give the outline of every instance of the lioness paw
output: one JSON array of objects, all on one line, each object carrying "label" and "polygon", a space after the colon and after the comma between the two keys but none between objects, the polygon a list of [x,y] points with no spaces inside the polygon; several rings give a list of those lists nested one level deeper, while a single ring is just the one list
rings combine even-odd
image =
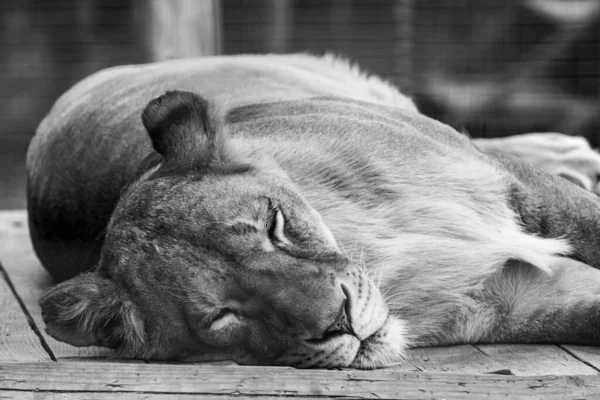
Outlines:
[{"label": "lioness paw", "polygon": [[599,180],[600,172],[600,154],[595,150],[591,148],[587,140],[582,137],[575,137],[557,133],[531,133],[503,138],[491,139],[474,139],[475,144],[481,149],[487,151],[499,151],[527,162],[553,175],[560,176],[596,194],[600,194]]}]

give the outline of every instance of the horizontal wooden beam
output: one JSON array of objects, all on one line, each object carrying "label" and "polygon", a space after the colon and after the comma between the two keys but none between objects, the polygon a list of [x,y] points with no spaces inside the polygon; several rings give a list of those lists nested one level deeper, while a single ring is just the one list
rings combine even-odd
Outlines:
[{"label": "horizontal wooden beam", "polygon": [[43,363],[0,363],[0,392],[12,390],[28,391],[101,392],[135,392],[171,394],[195,394],[228,396],[252,396],[322,397],[341,397],[389,399],[411,398],[416,399],[437,397],[449,399],[540,398],[547,399],[591,398],[600,394],[600,376],[552,376],[522,377],[498,375],[483,375],[444,373],[421,373],[386,370],[363,371],[357,370],[298,370],[287,367],[255,367],[167,364],[154,364],[115,362],[47,362]]}]

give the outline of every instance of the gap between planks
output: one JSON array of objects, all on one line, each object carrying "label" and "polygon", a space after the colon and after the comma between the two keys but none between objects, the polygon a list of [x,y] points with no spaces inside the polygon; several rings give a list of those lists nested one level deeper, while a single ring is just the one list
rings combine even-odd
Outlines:
[{"label": "gap between planks", "polygon": [[55,360],[49,348],[45,344],[27,310],[16,295],[13,287],[8,276],[0,263],[0,361],[6,362],[45,361]]}]

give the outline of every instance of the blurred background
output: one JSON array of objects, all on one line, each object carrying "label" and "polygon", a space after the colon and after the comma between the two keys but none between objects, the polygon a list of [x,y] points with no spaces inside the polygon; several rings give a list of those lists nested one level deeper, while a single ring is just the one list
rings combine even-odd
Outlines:
[{"label": "blurred background", "polygon": [[422,112],[477,137],[496,137],[535,131],[554,131],[585,136],[595,148],[600,142],[600,0],[179,0],[1,0],[0,10],[0,209],[25,207],[25,156],[28,143],[37,126],[58,96],[83,77],[106,67],[181,57],[215,54],[308,52],[316,54],[331,52],[349,57],[368,71],[388,79],[414,98]]}]

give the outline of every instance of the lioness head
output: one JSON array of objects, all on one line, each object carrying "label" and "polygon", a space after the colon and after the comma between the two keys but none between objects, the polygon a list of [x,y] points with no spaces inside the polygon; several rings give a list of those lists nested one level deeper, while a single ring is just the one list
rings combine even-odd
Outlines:
[{"label": "lioness head", "polygon": [[205,360],[230,359],[243,364],[268,364],[314,367],[352,366],[365,368],[380,366],[398,356],[402,339],[400,322],[390,317],[379,291],[362,270],[341,253],[333,236],[319,214],[304,200],[284,173],[265,157],[246,157],[226,138],[224,122],[203,98],[190,92],[173,91],[153,100],[143,112],[142,121],[162,161],[124,191],[108,225],[100,262],[94,270],[51,288],[40,302],[48,333],[59,340],[79,346],[99,345],[115,348],[121,356],[150,359]]}]

